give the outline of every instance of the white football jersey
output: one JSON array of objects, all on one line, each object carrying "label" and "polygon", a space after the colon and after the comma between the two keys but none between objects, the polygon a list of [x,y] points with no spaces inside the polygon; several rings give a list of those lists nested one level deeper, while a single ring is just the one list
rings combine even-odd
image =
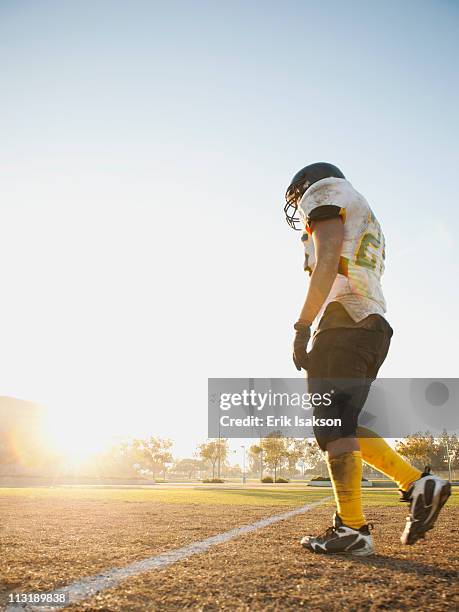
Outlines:
[{"label": "white football jersey", "polygon": [[356,322],[371,314],[385,315],[386,305],[381,285],[381,277],[384,271],[385,241],[380,225],[365,198],[346,180],[335,178],[327,178],[314,183],[303,195],[298,208],[305,225],[305,230],[302,237],[305,253],[304,269],[311,274],[316,264],[313,241],[309,226],[310,213],[315,209],[324,206],[340,207],[339,213],[344,222],[344,237],[340,262],[340,273],[338,273],[331,290],[316,320],[318,321],[327,305],[333,301],[340,302]]}]

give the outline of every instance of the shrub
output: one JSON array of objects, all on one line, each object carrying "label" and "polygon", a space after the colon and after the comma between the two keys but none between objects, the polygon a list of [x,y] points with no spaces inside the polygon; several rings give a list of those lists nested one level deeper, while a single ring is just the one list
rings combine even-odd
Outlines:
[{"label": "shrub", "polygon": [[224,483],[224,479],[214,478],[209,479],[207,478],[202,480],[203,483]]},{"label": "shrub", "polygon": [[272,483],[274,482],[272,477],[270,476],[266,476],[261,479],[262,484],[263,483]]},{"label": "shrub", "polygon": [[281,478],[283,477],[279,477],[277,478],[276,478],[275,482],[278,483],[288,483],[289,481],[289,479]]},{"label": "shrub", "polygon": [[[312,478],[311,477],[311,481],[331,481],[330,477],[316,476]],[[368,479],[362,477],[362,481],[364,481],[368,482]]]}]

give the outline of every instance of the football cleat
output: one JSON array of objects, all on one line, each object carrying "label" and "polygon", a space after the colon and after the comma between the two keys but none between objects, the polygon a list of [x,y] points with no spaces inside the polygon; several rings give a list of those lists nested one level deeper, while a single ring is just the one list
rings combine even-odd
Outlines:
[{"label": "football cleat", "polygon": [[412,545],[419,539],[424,537],[426,532],[432,529],[434,526],[440,511],[451,494],[451,483],[434,475],[430,474],[430,467],[426,467],[420,478],[414,482],[406,492],[402,491],[402,496],[401,501],[410,502],[410,514],[407,518],[406,525],[401,537],[402,544],[408,545]]},{"label": "football cleat", "polygon": [[344,525],[339,515],[335,513],[332,526],[327,529],[323,535],[317,536],[306,536],[302,538],[301,545],[311,551],[316,553],[327,554],[347,554],[359,556],[367,556],[374,553],[373,540],[370,531],[371,524],[362,526],[360,529],[354,529]]}]

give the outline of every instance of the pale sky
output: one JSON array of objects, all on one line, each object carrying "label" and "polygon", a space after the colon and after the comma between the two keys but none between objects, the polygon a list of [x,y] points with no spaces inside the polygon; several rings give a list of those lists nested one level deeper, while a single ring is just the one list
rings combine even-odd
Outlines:
[{"label": "pale sky", "polygon": [[3,0],[0,4],[1,144],[1,386],[0,393],[43,403],[59,414],[67,436],[77,422],[115,434],[138,435],[149,433],[175,439],[177,456],[189,455],[207,435],[207,377],[295,377],[291,357],[291,333],[306,290],[300,239],[283,220],[283,195],[293,173],[309,162],[326,160],[338,165],[369,201],[383,227],[387,243],[387,265],[383,284],[395,333],[391,351],[380,375],[394,377],[457,377],[457,235],[458,102],[457,53],[458,3],[443,0],[286,2],[122,1]]}]

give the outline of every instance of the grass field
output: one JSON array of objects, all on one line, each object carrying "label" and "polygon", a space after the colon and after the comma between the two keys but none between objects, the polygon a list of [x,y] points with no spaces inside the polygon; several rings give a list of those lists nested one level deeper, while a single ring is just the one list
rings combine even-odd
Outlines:
[{"label": "grass field", "polygon": [[[209,487],[198,486],[191,488],[140,488],[84,487],[28,488],[0,488],[0,499],[13,498],[31,500],[81,500],[107,502],[112,501],[123,501],[127,503],[140,502],[158,502],[178,504],[210,504],[276,506],[295,506],[331,495],[331,489],[307,487],[300,489],[281,485],[259,488],[244,487],[232,488],[219,488],[214,485]],[[400,505],[397,490],[384,488],[380,489],[374,487],[370,489],[362,489],[363,500],[365,505]],[[448,502],[448,506],[459,505],[459,488],[453,488],[453,492]]]},{"label": "grass field", "polygon": [[[136,574],[67,608],[74,610],[175,610],[186,608],[204,610],[250,610],[314,608],[321,610],[380,610],[453,610],[459,605],[457,586],[457,551],[459,543],[459,491],[454,491],[434,531],[414,547],[402,547],[399,542],[407,507],[399,503],[396,490],[363,490],[367,518],[375,524],[374,535],[377,554],[366,559],[314,556],[297,545],[301,535],[318,532],[328,525],[333,510],[329,501],[302,514],[238,537],[163,568]],[[89,487],[0,489],[0,603],[10,593],[49,591],[99,573],[108,571],[201,541],[211,536],[330,497],[330,489],[271,487],[267,488],[239,487],[222,489],[198,486],[193,488],[105,488]]]}]

